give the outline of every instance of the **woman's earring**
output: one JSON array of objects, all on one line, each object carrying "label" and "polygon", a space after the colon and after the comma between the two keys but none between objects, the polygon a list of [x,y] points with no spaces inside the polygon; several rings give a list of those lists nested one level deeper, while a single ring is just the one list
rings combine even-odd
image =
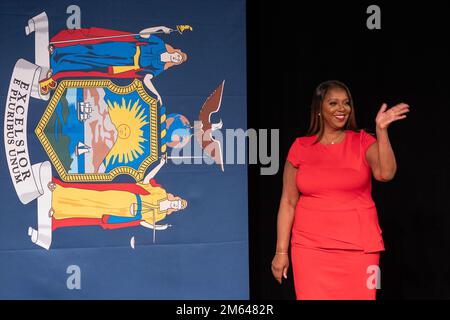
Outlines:
[{"label": "woman's earring", "polygon": [[318,114],[319,118],[321,114],[319,112]]}]

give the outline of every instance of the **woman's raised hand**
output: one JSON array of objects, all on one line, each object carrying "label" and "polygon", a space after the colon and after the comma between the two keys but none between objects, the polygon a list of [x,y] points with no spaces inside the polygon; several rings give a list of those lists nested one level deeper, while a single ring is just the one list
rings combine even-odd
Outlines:
[{"label": "woman's raised hand", "polygon": [[162,31],[166,34],[168,34],[173,31],[173,29],[163,26],[159,28],[162,30],[160,31]]},{"label": "woman's raised hand", "polygon": [[163,102],[161,97],[158,93],[156,97],[157,97],[157,100],[160,104],[161,107],[163,104]]},{"label": "woman's raised hand", "polygon": [[378,129],[387,129],[392,122],[406,118],[406,113],[409,112],[409,104],[401,103],[394,106],[387,110],[387,104],[383,103],[375,119],[376,125]]}]

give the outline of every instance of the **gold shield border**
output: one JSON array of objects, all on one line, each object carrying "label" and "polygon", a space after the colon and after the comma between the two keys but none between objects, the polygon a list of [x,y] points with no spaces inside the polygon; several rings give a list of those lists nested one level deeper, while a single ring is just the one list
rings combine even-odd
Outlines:
[{"label": "gold shield border", "polygon": [[[150,165],[158,159],[158,146],[157,129],[158,123],[157,100],[147,94],[140,80],[135,79],[132,83],[126,86],[119,86],[108,80],[63,80],[58,86],[36,128],[35,133],[57,171],[62,180],[68,182],[90,182],[111,181],[117,176],[121,174],[126,174],[131,176],[137,181],[141,181],[144,177],[145,172],[149,165]],[[143,161],[137,170],[126,166],[122,166],[115,168],[108,173],[103,173],[71,174],[67,173],[60,161],[57,154],[52,147],[48,139],[44,133],[44,129],[56,107],[58,102],[66,88],[90,88],[98,87],[107,88],[113,92],[119,94],[126,94],[136,90],[139,95],[150,107],[150,156]]]}]

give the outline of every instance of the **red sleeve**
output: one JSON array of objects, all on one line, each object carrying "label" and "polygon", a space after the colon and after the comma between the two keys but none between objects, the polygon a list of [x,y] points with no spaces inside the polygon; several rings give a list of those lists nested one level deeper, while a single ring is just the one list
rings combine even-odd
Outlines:
[{"label": "red sleeve", "polygon": [[368,165],[368,163],[366,157],[366,153],[369,147],[375,142],[376,142],[376,138],[370,134],[361,129],[360,131],[361,151],[361,156],[365,164]]},{"label": "red sleeve", "polygon": [[301,138],[297,138],[291,146],[288,154],[287,159],[295,168],[299,168],[298,167],[300,163],[300,143],[299,139]]},{"label": "red sleeve", "polygon": [[361,143],[362,151],[364,152],[364,156],[369,147],[375,142],[376,142],[376,138],[372,135],[368,133],[363,130],[360,131],[361,137]]}]

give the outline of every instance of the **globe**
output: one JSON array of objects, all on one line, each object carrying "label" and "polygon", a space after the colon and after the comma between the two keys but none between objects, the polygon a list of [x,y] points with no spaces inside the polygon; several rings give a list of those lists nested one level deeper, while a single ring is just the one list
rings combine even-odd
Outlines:
[{"label": "globe", "polygon": [[167,115],[166,121],[166,143],[168,147],[175,148],[181,148],[185,146],[190,140],[191,134],[191,127],[188,119],[184,116],[179,114],[174,113]]}]

